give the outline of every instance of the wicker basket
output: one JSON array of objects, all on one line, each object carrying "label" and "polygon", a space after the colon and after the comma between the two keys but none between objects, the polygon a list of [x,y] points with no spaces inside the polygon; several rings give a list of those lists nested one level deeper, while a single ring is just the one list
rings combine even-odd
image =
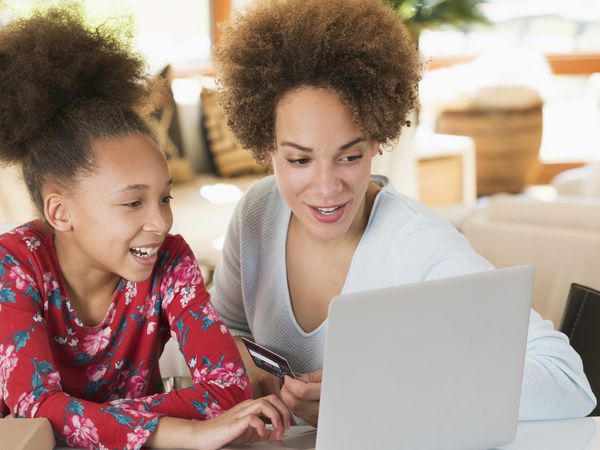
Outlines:
[{"label": "wicker basket", "polygon": [[526,185],[533,181],[539,168],[539,152],[542,136],[542,103],[526,109],[471,109],[459,111],[444,111],[439,115],[435,130],[440,133],[470,136],[474,138],[476,150],[477,188],[478,196],[494,194],[499,192],[520,193]]}]

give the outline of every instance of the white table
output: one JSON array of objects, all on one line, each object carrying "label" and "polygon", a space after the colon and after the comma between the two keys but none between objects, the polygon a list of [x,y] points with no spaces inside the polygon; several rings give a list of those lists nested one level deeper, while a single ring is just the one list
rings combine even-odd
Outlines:
[{"label": "white table", "polygon": [[[518,424],[517,436],[514,442],[494,450],[600,450],[600,417],[585,418],[555,421],[542,421],[522,422]],[[281,442],[270,441],[238,446],[226,446],[223,450],[244,449],[260,450],[313,449],[315,432],[309,427],[293,427],[288,434],[288,438]]]},{"label": "white table", "polygon": [[[518,423],[517,437],[513,443],[493,450],[600,450],[600,416],[591,418],[586,418],[552,421],[542,421],[522,422]],[[234,446],[226,446],[222,450],[301,450],[309,450],[314,447],[315,433],[313,427],[303,426],[298,426],[290,428],[287,438],[281,442],[270,441]],[[66,447],[56,447],[56,450],[70,450]]]}]

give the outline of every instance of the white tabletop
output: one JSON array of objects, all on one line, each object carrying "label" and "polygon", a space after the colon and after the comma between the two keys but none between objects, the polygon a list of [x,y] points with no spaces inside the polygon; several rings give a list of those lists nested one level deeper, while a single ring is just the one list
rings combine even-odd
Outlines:
[{"label": "white tabletop", "polygon": [[[493,450],[600,450],[600,416],[591,418],[586,418],[552,421],[540,421],[522,422],[518,423],[517,437],[513,443]],[[243,449],[250,450],[308,450],[314,448],[315,433],[313,428],[306,426],[297,426],[291,428],[286,439],[281,442],[269,441],[237,446],[226,446],[222,450],[239,450]],[[58,447],[54,450],[71,450],[66,447]]]},{"label": "white tabletop", "polygon": [[[518,424],[517,436],[514,442],[495,450],[600,450],[600,416],[591,418],[586,418],[552,421],[540,421],[522,422]],[[293,427],[288,433],[288,438],[279,443],[271,441],[238,446],[227,446],[223,450],[244,449],[253,450],[300,449],[305,450],[312,449],[314,445],[314,431],[309,427]]]}]

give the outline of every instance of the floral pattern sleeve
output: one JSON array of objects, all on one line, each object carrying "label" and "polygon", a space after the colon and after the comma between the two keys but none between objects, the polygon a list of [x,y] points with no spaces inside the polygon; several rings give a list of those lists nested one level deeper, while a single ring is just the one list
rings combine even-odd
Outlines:
[{"label": "floral pattern sleeve", "polygon": [[110,403],[98,403],[73,397],[62,390],[60,374],[57,370],[47,331],[47,325],[44,315],[49,302],[42,300],[43,287],[36,283],[36,274],[30,261],[17,258],[0,246],[0,402],[7,407],[14,416],[23,418],[44,417],[50,421],[59,441],[70,446],[98,449],[113,448],[139,449],[154,430],[161,414],[132,408],[131,405],[122,405]]},{"label": "floral pattern sleeve", "polygon": [[[94,449],[139,449],[156,428],[161,415],[202,420],[212,418],[252,395],[235,343],[213,310],[192,252],[180,236],[168,236],[160,250],[158,262],[150,279],[137,283],[122,280],[103,321],[96,326],[82,323],[69,299],[56,257],[51,234],[43,225],[32,222],[8,234],[0,235],[0,417],[9,413],[19,417],[45,417],[50,421],[58,441],[62,445]],[[176,338],[189,366],[194,383],[190,388],[163,393],[158,361],[162,349],[170,334]]]},{"label": "floral pattern sleeve", "polygon": [[176,390],[166,394],[156,396],[164,400],[151,409],[172,417],[207,419],[217,416],[241,401],[251,398],[251,389],[237,348],[229,332],[212,306],[199,269],[193,254],[182,239],[176,255],[166,256],[170,262],[166,266],[160,285],[153,286],[153,292],[158,288],[163,318],[169,326],[171,335],[176,339],[188,365],[194,384],[189,388]]}]

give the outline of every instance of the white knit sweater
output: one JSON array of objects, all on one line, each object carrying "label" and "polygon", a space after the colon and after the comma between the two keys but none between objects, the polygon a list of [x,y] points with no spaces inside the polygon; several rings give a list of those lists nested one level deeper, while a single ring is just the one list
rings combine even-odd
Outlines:
[{"label": "white knit sweater", "polygon": [[[217,267],[211,292],[213,304],[233,333],[252,335],[257,342],[285,356],[295,370],[301,373],[315,370],[322,367],[327,321],[309,333],[303,331],[294,317],[289,296],[286,272],[285,246],[291,211],[280,196],[273,177],[267,177],[253,185],[237,206],[225,240],[222,263]],[[375,181],[383,186],[375,200],[366,229],[353,257],[342,293],[361,291],[487,270],[493,266],[475,253],[467,241],[455,228],[420,204],[398,194],[384,177],[375,177]],[[584,374],[580,358],[570,345],[565,335],[553,329],[552,324],[531,311],[520,412],[520,420],[575,417],[587,415],[595,405],[595,398]]]}]

